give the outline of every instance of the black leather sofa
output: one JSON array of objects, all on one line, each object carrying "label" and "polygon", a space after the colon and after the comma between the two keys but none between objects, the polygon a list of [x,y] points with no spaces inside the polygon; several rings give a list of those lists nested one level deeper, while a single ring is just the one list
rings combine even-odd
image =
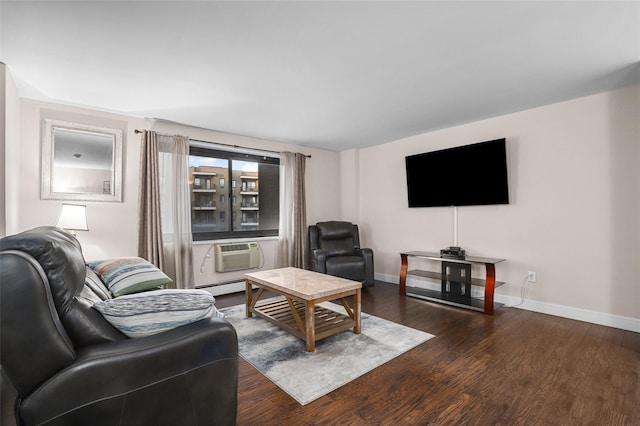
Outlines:
[{"label": "black leather sofa", "polygon": [[361,248],[360,245],[358,225],[341,221],[328,221],[326,222],[319,222],[315,225],[308,226],[308,235],[311,269],[314,271],[362,282],[364,287],[374,286],[374,258],[373,251],[369,248]]},{"label": "black leather sofa", "polygon": [[219,318],[208,318],[155,335],[130,339],[110,325],[90,304],[97,294],[85,283],[86,267],[79,243],[72,235],[58,228],[42,227],[0,239],[0,362],[3,370],[17,391],[15,414],[18,425],[230,425],[236,424],[237,400],[238,347],[236,332],[229,323]]}]

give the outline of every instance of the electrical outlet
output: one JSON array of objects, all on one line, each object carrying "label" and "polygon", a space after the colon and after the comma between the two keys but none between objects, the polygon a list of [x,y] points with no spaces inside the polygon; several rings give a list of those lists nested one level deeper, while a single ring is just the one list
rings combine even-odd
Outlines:
[{"label": "electrical outlet", "polygon": [[527,277],[527,281],[530,282],[536,282],[536,272],[534,271],[528,271]]}]

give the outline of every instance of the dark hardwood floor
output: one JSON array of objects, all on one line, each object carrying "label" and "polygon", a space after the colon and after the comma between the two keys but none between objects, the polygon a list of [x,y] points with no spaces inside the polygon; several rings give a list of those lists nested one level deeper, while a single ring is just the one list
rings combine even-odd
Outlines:
[{"label": "dark hardwood floor", "polygon": [[[478,313],[398,296],[398,286],[378,282],[375,287],[363,289],[362,308],[364,312],[431,333],[436,337],[306,406],[301,406],[241,358],[239,370],[238,425],[579,425],[640,425],[640,334],[622,330],[511,308],[499,308],[493,317]],[[12,425],[10,400],[3,379],[2,425]],[[244,303],[244,294],[216,296],[217,306],[224,307]]]}]

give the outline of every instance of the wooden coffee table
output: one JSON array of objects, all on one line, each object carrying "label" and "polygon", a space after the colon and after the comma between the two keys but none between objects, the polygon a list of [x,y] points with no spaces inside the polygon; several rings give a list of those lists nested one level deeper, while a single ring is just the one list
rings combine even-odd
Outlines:
[{"label": "wooden coffee table", "polygon": [[[352,328],[354,333],[359,334],[361,330],[361,283],[354,281],[306,270],[290,267],[246,274],[246,316],[251,318],[254,313],[305,341],[307,351],[311,352],[315,351],[315,342],[324,338]],[[339,299],[348,314],[342,314],[318,305],[319,303]],[[285,297],[257,303],[265,289]],[[252,290],[253,286],[259,289],[254,297]],[[352,296],[352,305],[347,301]]]}]

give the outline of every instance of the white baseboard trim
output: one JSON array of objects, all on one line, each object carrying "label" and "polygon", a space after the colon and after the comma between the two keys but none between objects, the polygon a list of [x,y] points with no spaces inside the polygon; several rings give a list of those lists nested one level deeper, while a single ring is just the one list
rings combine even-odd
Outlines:
[{"label": "white baseboard trim", "polygon": [[516,297],[496,294],[495,300],[508,306],[562,317],[626,330],[636,332],[640,332],[640,319],[604,313],[597,311],[590,310],[528,299],[525,299],[521,305],[515,306],[520,303],[521,299]]},{"label": "white baseboard trim", "polygon": [[[557,316],[626,330],[640,333],[640,318],[627,317],[563,305],[556,304],[527,299],[520,305],[521,298],[495,293],[494,300],[505,305],[505,307],[511,307]],[[439,291],[440,287],[438,283],[425,280],[407,278],[407,284],[426,288]],[[399,284],[399,276],[393,275],[375,273],[375,279],[386,282],[395,284]],[[472,297],[483,297],[484,295],[482,291],[472,290]]]}]

